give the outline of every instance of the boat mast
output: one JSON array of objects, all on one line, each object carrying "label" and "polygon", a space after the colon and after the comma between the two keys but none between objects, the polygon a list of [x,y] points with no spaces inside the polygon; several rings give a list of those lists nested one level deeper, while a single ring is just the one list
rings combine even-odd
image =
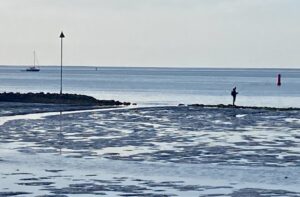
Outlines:
[{"label": "boat mast", "polygon": [[34,62],[33,66],[35,67],[35,51],[33,52],[34,54]]}]

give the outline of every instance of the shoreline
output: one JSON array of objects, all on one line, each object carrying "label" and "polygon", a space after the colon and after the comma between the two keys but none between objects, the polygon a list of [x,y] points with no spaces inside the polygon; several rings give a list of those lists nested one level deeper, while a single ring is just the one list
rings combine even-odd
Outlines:
[{"label": "shoreline", "polygon": [[255,106],[240,106],[236,105],[234,106],[230,104],[227,105],[223,104],[216,104],[212,105],[202,104],[188,104],[190,105],[179,104],[178,107],[183,106],[190,107],[194,107],[211,108],[228,109],[247,109],[262,110],[279,111],[299,111],[300,109],[300,108],[296,107],[273,107]]},{"label": "shoreline", "polygon": [[13,114],[2,116],[0,116],[1,120],[0,121],[0,126],[1,126],[7,122],[11,121],[12,120],[18,120],[39,119],[44,118],[50,116],[55,116],[59,115],[60,112],[64,114],[64,115],[69,114],[78,113],[93,112],[118,109],[126,109],[122,107],[99,107],[97,108],[82,108],[66,109],[58,111],[47,111],[31,112],[20,114]]},{"label": "shoreline", "polygon": [[[50,113],[66,112],[87,111],[94,110],[98,110],[129,109],[141,109],[158,108],[156,109],[165,108],[190,107],[197,108],[204,108],[227,109],[247,109],[256,110],[279,111],[300,111],[300,108],[294,107],[283,108],[279,107],[274,107],[252,106],[235,106],[228,104],[229,105],[219,104],[189,104],[167,105],[152,105],[147,106],[143,105],[130,105],[114,105],[105,105],[101,106],[91,105],[82,105],[60,104],[38,103],[16,102],[0,102],[0,106],[2,109],[0,112],[0,117],[7,117],[20,116],[33,114]],[[2,110],[5,113],[1,113]]]},{"label": "shoreline", "polygon": [[92,106],[119,106],[123,105],[126,106],[132,104],[129,102],[122,102],[114,100],[99,100],[91,96],[79,94],[73,94],[65,93],[61,94],[55,93],[43,93],[45,92],[36,93],[28,92],[30,93],[8,92],[2,92],[4,93],[0,93],[0,102],[9,102],[22,103],[55,104],[66,104],[71,105]]}]

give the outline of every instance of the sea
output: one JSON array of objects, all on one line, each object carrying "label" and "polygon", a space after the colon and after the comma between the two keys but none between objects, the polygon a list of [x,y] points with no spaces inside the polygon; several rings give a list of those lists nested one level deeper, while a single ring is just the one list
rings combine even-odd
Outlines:
[{"label": "sea", "polygon": [[[112,197],[127,196],[177,196],[181,197],[212,196],[300,196],[300,145],[300,110],[270,110],[185,107],[171,107],[180,104],[232,104],[231,91],[236,85],[238,93],[236,105],[247,106],[300,107],[300,70],[294,69],[188,68],[88,67],[65,67],[63,69],[63,92],[89,95],[99,99],[111,99],[136,103],[138,105],[126,108],[98,109],[78,111],[25,114],[40,108],[35,105],[25,105],[20,110],[20,104],[1,103],[2,114],[0,118],[0,196],[108,196]],[[60,66],[42,66],[40,72],[25,72],[26,67],[16,66],[1,66],[0,71],[0,92],[45,92],[60,93]],[[277,86],[277,75],[281,74],[282,86]],[[20,114],[15,116],[6,116],[7,112]]]},{"label": "sea", "polygon": [[[105,99],[131,102],[141,106],[156,106],[186,104],[232,104],[231,91],[233,87],[237,87],[238,94],[236,104],[246,106],[292,107],[300,107],[300,69],[256,69],[234,68],[190,68],[122,67],[65,66],[63,69],[63,93],[69,93],[84,94],[92,96],[98,99]],[[60,66],[40,66],[40,72],[26,72],[24,66],[0,66],[0,92],[45,92],[58,93],[60,90]],[[282,86],[277,86],[277,75],[281,74]]]}]

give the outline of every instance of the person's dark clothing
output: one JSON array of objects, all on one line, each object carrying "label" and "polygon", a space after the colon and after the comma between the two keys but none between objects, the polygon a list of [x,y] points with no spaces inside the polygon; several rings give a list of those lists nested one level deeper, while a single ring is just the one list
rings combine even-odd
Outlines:
[{"label": "person's dark clothing", "polygon": [[236,88],[235,86],[231,92],[231,94],[233,98],[233,105],[235,105],[236,97],[238,93],[236,90]]}]

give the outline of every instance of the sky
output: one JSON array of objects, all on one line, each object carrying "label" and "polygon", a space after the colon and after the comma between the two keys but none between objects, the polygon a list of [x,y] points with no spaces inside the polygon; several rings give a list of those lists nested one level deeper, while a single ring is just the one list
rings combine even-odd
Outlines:
[{"label": "sky", "polygon": [[30,65],[33,61],[33,50],[37,53],[39,65],[60,65],[60,42],[59,35],[62,30],[66,36],[63,41],[64,51],[64,65],[109,66],[190,67],[259,67],[300,68],[300,0],[0,0],[0,65]]}]

